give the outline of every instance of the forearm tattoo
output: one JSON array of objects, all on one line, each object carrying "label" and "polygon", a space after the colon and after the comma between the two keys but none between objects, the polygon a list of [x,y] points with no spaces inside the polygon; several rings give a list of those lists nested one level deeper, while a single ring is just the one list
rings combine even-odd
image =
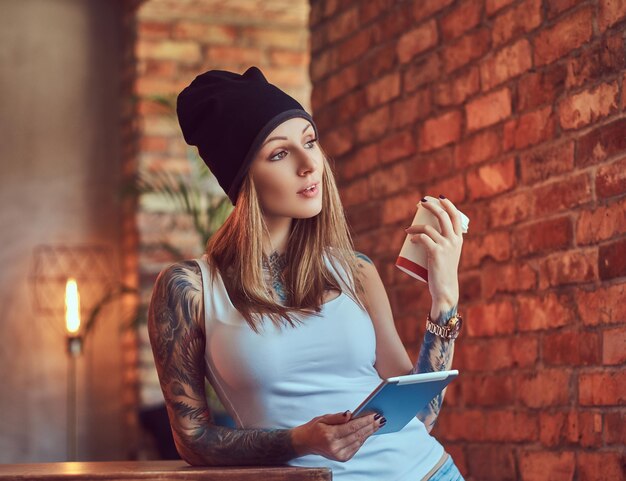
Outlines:
[{"label": "forearm tattoo", "polygon": [[[451,369],[454,351],[454,341],[445,340],[427,330],[419,353],[417,362],[413,369],[409,374],[433,372],[447,370]],[[418,412],[417,416],[424,424],[429,433],[434,426],[442,406],[446,389],[444,388],[441,393],[434,397],[422,410]],[[433,322],[442,325],[457,312],[456,304],[453,308],[441,312]]]},{"label": "forearm tattoo", "polygon": [[172,431],[179,454],[188,464],[213,466],[236,465],[280,465],[298,456],[292,444],[291,429],[233,429],[212,424],[212,418],[206,401],[204,385],[204,360],[205,336],[200,323],[204,321],[201,272],[195,261],[185,261],[169,267],[159,275],[155,284],[149,309],[148,324],[149,335],[161,386],[169,414]]}]

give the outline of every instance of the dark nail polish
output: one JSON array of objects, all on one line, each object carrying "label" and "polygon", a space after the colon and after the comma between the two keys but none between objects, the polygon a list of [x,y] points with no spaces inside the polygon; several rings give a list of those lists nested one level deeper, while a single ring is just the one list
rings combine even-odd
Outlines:
[{"label": "dark nail polish", "polygon": [[442,199],[446,199],[446,197],[441,194],[438,196]]},{"label": "dark nail polish", "polygon": [[378,420],[382,415],[379,413],[378,413],[374,416],[374,420]]},{"label": "dark nail polish", "polygon": [[420,200],[423,202],[427,202],[427,200],[425,197]]},{"label": "dark nail polish", "polygon": [[349,412],[349,410],[346,410],[343,414],[344,417],[346,417]]},{"label": "dark nail polish", "polygon": [[382,426],[383,425],[387,422],[387,421],[385,417],[383,417],[380,422]]}]

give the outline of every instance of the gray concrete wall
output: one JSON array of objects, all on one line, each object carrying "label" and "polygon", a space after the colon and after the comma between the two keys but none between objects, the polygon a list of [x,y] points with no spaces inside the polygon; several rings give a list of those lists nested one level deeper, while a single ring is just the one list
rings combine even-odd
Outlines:
[{"label": "gray concrete wall", "polygon": [[[0,463],[64,461],[66,457],[66,397],[67,363],[64,339],[53,327],[53,323],[64,325],[62,318],[38,315],[33,306],[30,276],[33,264],[33,249],[38,245],[97,245],[111,248],[110,267],[112,276],[119,275],[120,203],[117,198],[120,165],[119,126],[120,2],[103,0],[0,0],[0,217],[0,378]],[[123,459],[126,455],[122,410],[122,368],[118,309],[114,307],[105,312],[78,366],[78,460]]]}]

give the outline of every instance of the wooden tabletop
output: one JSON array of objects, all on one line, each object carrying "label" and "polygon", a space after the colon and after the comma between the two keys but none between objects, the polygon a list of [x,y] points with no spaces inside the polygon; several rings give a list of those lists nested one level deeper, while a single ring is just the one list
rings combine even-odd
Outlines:
[{"label": "wooden tabletop", "polygon": [[275,467],[197,467],[191,466],[182,461],[115,461],[113,462],[76,462],[17,464],[0,464],[0,480],[40,480],[51,481],[71,480],[75,481],[90,480],[113,481],[124,480],[176,480],[199,481],[259,481],[294,481],[298,480],[315,481],[332,481],[332,471],[327,468]]}]

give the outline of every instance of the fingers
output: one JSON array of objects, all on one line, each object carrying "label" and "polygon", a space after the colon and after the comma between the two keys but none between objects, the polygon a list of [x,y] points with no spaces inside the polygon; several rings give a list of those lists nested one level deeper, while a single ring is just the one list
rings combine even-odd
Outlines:
[{"label": "fingers", "polygon": [[407,233],[412,234],[422,233],[431,238],[434,244],[441,244],[444,237],[449,238],[462,235],[461,219],[458,210],[448,198],[438,199],[433,197],[427,196],[420,202],[420,206],[430,211],[438,220],[441,231],[441,234],[434,228],[430,229],[422,225],[413,225],[406,230]]},{"label": "fingers", "polygon": [[[339,450],[338,454],[346,460],[350,459],[371,435],[379,429],[386,421],[384,417],[380,416],[376,420],[374,414],[354,419],[351,423],[354,427],[352,427],[352,431],[341,440],[347,443],[344,447]],[[365,424],[357,421],[366,420]]]}]

